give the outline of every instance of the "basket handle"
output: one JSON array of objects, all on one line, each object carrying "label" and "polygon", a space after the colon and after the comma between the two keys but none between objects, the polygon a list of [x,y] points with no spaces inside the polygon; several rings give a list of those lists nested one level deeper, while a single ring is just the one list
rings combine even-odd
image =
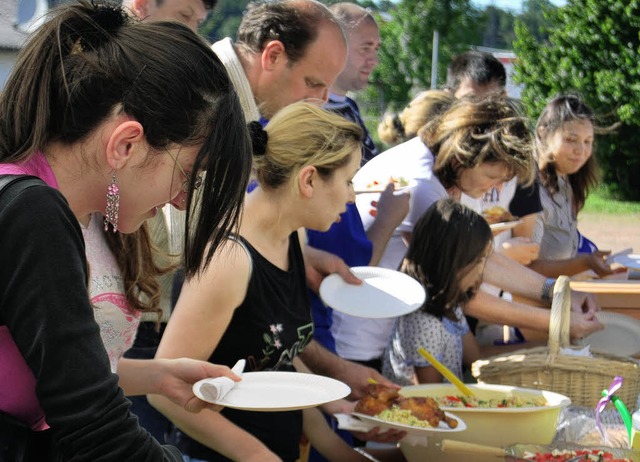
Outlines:
[{"label": "basket handle", "polygon": [[551,306],[548,344],[550,356],[555,356],[559,353],[559,349],[570,344],[570,323],[571,309],[570,286],[570,279],[566,276],[560,276],[554,285],[553,298]]}]

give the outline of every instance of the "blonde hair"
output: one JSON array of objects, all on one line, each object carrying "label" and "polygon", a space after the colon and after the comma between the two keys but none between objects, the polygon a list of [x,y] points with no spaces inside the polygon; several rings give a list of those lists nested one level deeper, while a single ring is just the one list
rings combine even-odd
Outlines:
[{"label": "blonde hair", "polygon": [[254,170],[256,178],[262,187],[268,189],[275,189],[289,182],[305,166],[314,166],[322,177],[329,178],[335,170],[349,163],[351,157],[355,151],[360,149],[364,131],[356,124],[337,114],[328,111],[307,102],[296,102],[278,111],[265,128],[268,135],[265,154],[254,156]]},{"label": "blonde hair", "polygon": [[420,129],[419,134],[424,144],[429,147],[435,158],[434,172],[445,188],[457,186],[461,169],[472,168],[486,162],[492,163],[501,162],[506,165],[512,176],[517,176],[520,184],[529,185],[533,182],[535,174],[535,164],[533,156],[533,137],[526,118],[521,115],[520,107],[513,100],[501,95],[493,95],[485,98],[467,97],[458,100],[446,111]]},{"label": "blonde hair", "polygon": [[380,140],[387,145],[392,146],[408,140],[416,136],[420,128],[437,115],[447,108],[455,100],[451,93],[441,90],[427,90],[419,93],[401,112],[396,114],[392,113],[384,116],[377,129]]}]

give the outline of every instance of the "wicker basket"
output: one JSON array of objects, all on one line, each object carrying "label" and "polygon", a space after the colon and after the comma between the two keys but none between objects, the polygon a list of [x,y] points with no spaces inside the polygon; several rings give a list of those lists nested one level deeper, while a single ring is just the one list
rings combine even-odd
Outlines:
[{"label": "wicker basket", "polygon": [[595,407],[601,397],[602,390],[608,388],[616,375],[623,378],[623,384],[616,394],[630,410],[636,410],[640,388],[640,364],[631,358],[616,356],[592,351],[593,357],[570,356],[560,354],[559,349],[570,347],[569,335],[570,297],[569,278],[562,276],[556,281],[551,312],[548,346],[520,350],[477,361],[472,365],[472,374],[479,382],[508,385],[552,391],[570,397],[573,405]]}]

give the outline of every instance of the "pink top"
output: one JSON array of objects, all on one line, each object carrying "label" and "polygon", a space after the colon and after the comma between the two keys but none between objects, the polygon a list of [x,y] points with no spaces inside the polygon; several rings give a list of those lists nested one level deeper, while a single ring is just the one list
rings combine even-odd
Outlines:
[{"label": "pink top", "polygon": [[[12,415],[31,427],[34,431],[40,431],[49,428],[45,420],[45,414],[41,407],[35,392],[36,384],[35,377],[25,361],[6,326],[0,325],[0,410]],[[39,152],[23,163],[17,164],[0,164],[0,174],[31,175],[39,177],[50,186],[57,189],[58,185],[52,170],[44,155]]]}]

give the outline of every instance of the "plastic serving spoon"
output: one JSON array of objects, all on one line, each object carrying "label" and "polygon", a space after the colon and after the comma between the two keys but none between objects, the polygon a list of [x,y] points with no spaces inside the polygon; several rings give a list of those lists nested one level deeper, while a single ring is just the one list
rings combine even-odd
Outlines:
[{"label": "plastic serving spoon", "polygon": [[[542,453],[554,450],[551,446],[520,444],[509,445],[504,448],[447,439],[443,439],[438,444],[442,452],[445,453],[470,454],[475,456],[482,455],[489,457],[494,456],[496,459],[514,461],[532,461],[532,458],[524,458],[525,454],[538,452]],[[629,457],[629,451],[620,449],[606,448],[607,452],[611,451],[614,457]],[[593,460],[588,458],[587,453],[569,458],[565,462],[576,462]]]},{"label": "plastic serving spoon", "polygon": [[446,378],[461,392],[466,396],[475,397],[475,394],[449,369],[445,365],[440,362],[430,353],[421,346],[418,351],[432,366]]}]

